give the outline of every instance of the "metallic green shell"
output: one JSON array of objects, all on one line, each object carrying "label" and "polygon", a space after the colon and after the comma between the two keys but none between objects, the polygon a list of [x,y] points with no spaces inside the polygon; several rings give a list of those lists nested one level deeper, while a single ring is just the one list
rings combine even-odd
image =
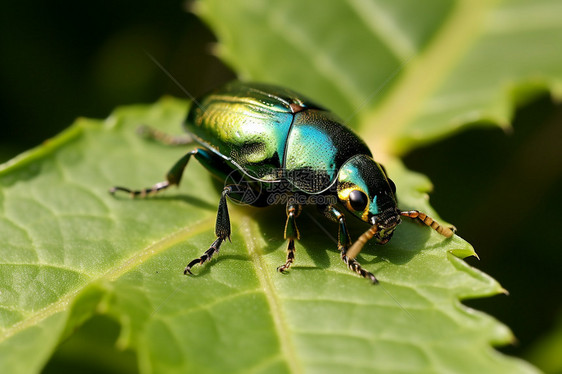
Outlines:
[{"label": "metallic green shell", "polygon": [[287,141],[286,156],[284,167],[289,177],[289,181],[297,188],[308,193],[319,193],[329,188],[336,180],[339,169],[350,158],[358,154],[371,156],[371,152],[363,141],[349,129],[342,124],[338,117],[329,112],[320,110],[311,109],[296,113]]},{"label": "metallic green shell", "polygon": [[221,156],[250,177],[265,182],[278,182],[286,179],[297,189],[310,193],[319,193],[330,187],[335,181],[339,167],[348,159],[356,154],[372,155],[364,142],[341,123],[336,116],[291,90],[269,85],[232,82],[224,87],[194,102],[187,118],[185,129],[192,134],[197,142]]}]

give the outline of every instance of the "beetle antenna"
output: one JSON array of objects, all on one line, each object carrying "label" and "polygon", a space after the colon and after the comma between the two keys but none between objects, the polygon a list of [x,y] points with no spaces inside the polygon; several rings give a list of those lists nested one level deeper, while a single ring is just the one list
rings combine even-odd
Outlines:
[{"label": "beetle antenna", "polygon": [[145,50],[146,55],[150,58],[155,65],[171,79],[176,85],[179,88],[186,94],[186,96],[204,112],[205,110],[201,105],[189,91],[179,83],[179,81],[167,70],[165,68],[158,60],[147,51]]},{"label": "beetle antenna", "polygon": [[409,211],[401,211],[400,215],[413,219],[417,219],[429,227],[430,227],[436,231],[440,234],[448,238],[452,237],[456,231],[456,229],[454,226],[450,227],[445,227],[441,225],[432,218],[426,214],[422,212],[415,210]]},{"label": "beetle antenna", "polygon": [[347,257],[353,259],[359,254],[366,243],[375,235],[378,230],[378,223],[372,226],[359,237],[346,252]]}]

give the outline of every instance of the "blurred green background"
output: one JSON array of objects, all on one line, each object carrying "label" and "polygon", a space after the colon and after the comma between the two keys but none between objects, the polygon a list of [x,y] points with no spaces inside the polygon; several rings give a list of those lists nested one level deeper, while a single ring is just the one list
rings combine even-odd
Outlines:
[{"label": "blurred green background", "polygon": [[[187,96],[148,56],[152,56],[190,93],[196,96],[233,78],[235,74],[211,54],[216,38],[196,16],[187,11],[190,6],[181,1],[128,1],[88,3],[60,0],[46,3],[34,1],[5,3],[0,14],[0,125],[0,163],[53,136],[72,123],[77,116],[105,118],[116,106],[142,102],[153,102],[163,95]],[[531,352],[544,336],[551,332],[562,313],[562,276],[561,272],[562,254],[558,230],[562,225],[561,211],[562,171],[562,106],[551,101],[546,94],[519,109],[515,115],[512,132],[507,133],[497,128],[474,128],[413,152],[404,159],[408,167],[429,176],[435,187],[430,200],[440,215],[457,226],[460,235],[474,245],[482,260],[468,259],[469,263],[494,276],[511,294],[465,302],[491,314],[511,327],[518,339],[516,345],[500,348],[505,352],[523,357],[542,365]]]}]

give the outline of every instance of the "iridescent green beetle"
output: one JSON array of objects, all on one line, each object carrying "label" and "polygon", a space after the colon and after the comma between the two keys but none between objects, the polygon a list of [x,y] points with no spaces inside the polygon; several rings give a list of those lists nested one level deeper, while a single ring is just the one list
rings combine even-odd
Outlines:
[{"label": "iridescent green beetle", "polygon": [[[390,240],[401,216],[417,219],[449,238],[454,234],[453,230],[442,226],[425,214],[417,211],[402,211],[397,208],[396,188],[381,165],[374,161],[366,144],[334,115],[294,91],[266,84],[233,82],[195,101],[187,117],[185,129],[199,146],[182,157],[170,170],[165,181],[143,190],[133,190],[122,187],[113,187],[109,192],[124,191],[134,196],[145,196],[179,184],[184,170],[192,156],[216,176],[226,182],[219,202],[215,231],[217,238],[203,255],[187,264],[184,273],[190,273],[193,266],[207,261],[218,252],[222,242],[230,237],[230,221],[227,206],[227,196],[237,202],[260,207],[281,203],[286,204],[286,221],[284,235],[288,242],[286,263],[278,267],[279,272],[285,272],[294,261],[295,248],[294,241],[299,238],[296,220],[304,204],[315,204],[330,219],[339,223],[338,246],[342,259],[350,269],[377,284],[375,276],[362,268],[355,258],[367,241],[373,239],[379,244],[385,244]],[[371,226],[352,244],[344,215],[345,210]]]}]

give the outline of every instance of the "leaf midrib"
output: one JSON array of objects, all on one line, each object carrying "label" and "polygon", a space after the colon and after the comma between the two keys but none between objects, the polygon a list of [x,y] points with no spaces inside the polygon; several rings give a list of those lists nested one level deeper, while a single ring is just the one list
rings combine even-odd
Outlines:
[{"label": "leaf midrib", "polygon": [[252,224],[251,218],[245,215],[240,217],[240,229],[246,233],[243,237],[252,262],[256,270],[256,275],[269,305],[272,318],[278,336],[282,354],[288,366],[291,373],[303,373],[304,371],[297,359],[296,349],[291,338],[288,333],[288,327],[287,320],[283,313],[282,303],[279,299],[277,292],[277,288],[273,285],[273,281],[271,277],[272,271],[260,271],[267,267],[263,254],[258,245],[254,239],[259,234]]}]

